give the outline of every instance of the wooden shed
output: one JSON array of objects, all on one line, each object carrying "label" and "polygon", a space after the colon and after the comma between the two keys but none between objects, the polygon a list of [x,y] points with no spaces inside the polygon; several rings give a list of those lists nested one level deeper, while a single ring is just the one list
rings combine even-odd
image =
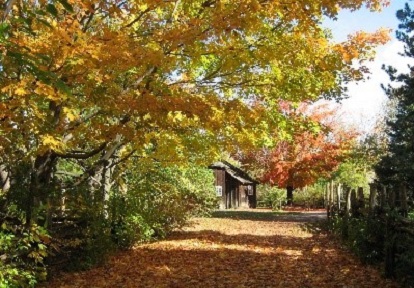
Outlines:
[{"label": "wooden shed", "polygon": [[220,209],[239,208],[256,208],[256,186],[259,182],[250,177],[247,173],[225,161],[217,162],[208,167],[214,171],[216,192],[218,197],[221,197],[220,205]]}]

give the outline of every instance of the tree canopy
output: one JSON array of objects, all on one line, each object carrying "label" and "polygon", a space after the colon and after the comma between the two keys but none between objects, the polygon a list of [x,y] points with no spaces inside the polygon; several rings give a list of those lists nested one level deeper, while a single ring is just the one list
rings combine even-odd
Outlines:
[{"label": "tree canopy", "polygon": [[298,1],[283,4],[275,1],[137,1],[130,2],[69,1],[9,1],[2,21],[1,122],[1,139],[4,158],[14,159],[20,155],[43,155],[49,152],[59,157],[76,158],[87,157],[101,151],[111,152],[122,146],[124,156],[132,152],[145,157],[150,151],[153,158],[174,161],[186,155],[187,147],[211,153],[228,140],[237,140],[242,144],[261,140],[269,125],[283,126],[287,119],[276,109],[275,100],[283,99],[296,102],[316,99],[323,95],[337,97],[342,95],[341,80],[359,79],[363,70],[351,67],[352,59],[366,59],[370,57],[370,46],[385,40],[384,31],[373,34],[358,33],[346,43],[334,44],[319,25],[322,15],[335,16],[340,7],[356,9],[365,4],[375,9],[384,1],[346,1],[342,2]]}]

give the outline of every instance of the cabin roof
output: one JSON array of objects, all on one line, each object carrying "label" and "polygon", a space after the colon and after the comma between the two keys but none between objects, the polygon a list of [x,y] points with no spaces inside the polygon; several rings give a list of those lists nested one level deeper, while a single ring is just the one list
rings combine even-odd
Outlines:
[{"label": "cabin roof", "polygon": [[251,177],[245,172],[239,168],[234,166],[231,164],[225,161],[218,161],[208,166],[208,168],[213,169],[215,169],[224,170],[234,178],[241,182],[241,183],[245,185],[254,184],[258,184],[259,182]]}]

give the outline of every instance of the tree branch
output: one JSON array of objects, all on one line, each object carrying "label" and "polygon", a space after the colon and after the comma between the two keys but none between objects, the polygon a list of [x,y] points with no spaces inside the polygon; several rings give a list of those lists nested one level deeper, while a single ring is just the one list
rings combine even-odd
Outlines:
[{"label": "tree branch", "polygon": [[137,150],[132,150],[132,151],[122,158],[117,161],[116,161],[109,166],[107,168],[109,169],[129,159],[136,151]]},{"label": "tree branch", "polygon": [[139,14],[137,18],[136,18],[125,26],[124,27],[124,28],[128,28],[130,27],[140,20],[144,15],[150,11],[152,10],[149,7],[143,11]]},{"label": "tree branch", "polygon": [[107,145],[107,142],[104,142],[97,148],[93,150],[88,152],[80,153],[75,152],[67,153],[61,154],[63,153],[55,152],[55,154],[59,157],[65,159],[87,159],[99,153],[105,149]]},{"label": "tree branch", "polygon": [[3,4],[3,12],[4,10],[3,15],[1,21],[2,22],[6,21],[7,18],[10,12],[15,1],[16,0],[9,0]]}]

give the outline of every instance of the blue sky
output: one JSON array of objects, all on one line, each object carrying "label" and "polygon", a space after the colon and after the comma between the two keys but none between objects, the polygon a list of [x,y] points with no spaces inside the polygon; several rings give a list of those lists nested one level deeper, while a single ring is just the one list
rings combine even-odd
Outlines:
[{"label": "blue sky", "polygon": [[382,27],[397,28],[398,22],[395,16],[397,10],[402,9],[407,1],[401,0],[391,0],[390,6],[383,8],[382,12],[372,12],[365,8],[357,11],[351,12],[348,10],[342,10],[339,15],[336,21],[329,19],[323,23],[333,31],[335,39],[340,41],[342,40],[346,40],[346,36],[351,33],[356,31],[363,30],[369,32],[373,32]]},{"label": "blue sky", "polygon": [[[366,131],[370,129],[381,112],[384,104],[385,106],[386,97],[380,85],[389,83],[388,76],[381,68],[382,64],[391,65],[397,68],[402,72],[407,71],[408,60],[398,55],[398,53],[403,51],[403,45],[395,39],[395,31],[398,25],[398,21],[395,16],[397,10],[402,9],[407,1],[401,0],[391,0],[391,4],[387,7],[383,8],[382,12],[371,12],[366,9],[352,12],[344,10],[339,13],[337,21],[329,20],[324,21],[324,25],[332,30],[335,41],[342,41],[346,40],[347,35],[362,30],[369,32],[373,32],[382,27],[394,29],[391,33],[392,40],[387,44],[377,49],[377,53],[375,61],[367,64],[372,73],[365,82],[356,83],[352,83],[348,85],[350,99],[343,101],[342,106],[345,114],[349,116],[349,121]],[[413,1],[410,5],[414,5]]]}]

